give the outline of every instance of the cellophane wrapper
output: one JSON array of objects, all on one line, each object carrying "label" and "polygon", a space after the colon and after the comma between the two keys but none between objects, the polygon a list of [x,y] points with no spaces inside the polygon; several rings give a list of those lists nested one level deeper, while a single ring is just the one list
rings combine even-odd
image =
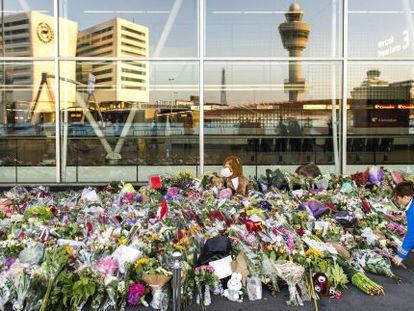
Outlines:
[{"label": "cellophane wrapper", "polygon": [[168,310],[168,293],[163,288],[166,283],[172,278],[172,277],[159,274],[153,274],[151,275],[145,275],[143,278],[144,282],[148,284],[151,288],[153,297],[150,305],[153,309],[160,310]]},{"label": "cellophane wrapper", "polygon": [[261,300],[262,298],[262,283],[259,277],[255,276],[254,276],[247,278],[247,291],[248,297],[250,301]]},{"label": "cellophane wrapper", "polygon": [[299,265],[289,261],[279,260],[281,261],[276,261],[274,266],[278,277],[282,279],[287,283],[289,291],[290,297],[289,301],[287,301],[287,305],[298,305],[303,306],[303,299],[300,293],[297,288],[297,286],[302,280],[305,271],[303,267]]}]

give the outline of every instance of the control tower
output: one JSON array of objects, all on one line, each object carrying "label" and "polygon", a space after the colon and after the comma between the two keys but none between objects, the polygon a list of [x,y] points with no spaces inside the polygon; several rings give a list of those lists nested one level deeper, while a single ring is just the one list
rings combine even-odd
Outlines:
[{"label": "control tower", "polygon": [[[279,31],[283,44],[284,48],[288,50],[290,57],[302,57],[302,52],[306,47],[308,43],[308,40],[311,29],[310,25],[302,22],[303,14],[298,4],[295,3],[290,5],[289,11],[285,13],[286,21],[279,25]],[[289,91],[289,101],[294,102],[301,100],[301,93],[305,91],[306,87],[306,83],[302,76],[302,66],[300,61],[289,61],[289,80],[285,81],[285,91]]]}]

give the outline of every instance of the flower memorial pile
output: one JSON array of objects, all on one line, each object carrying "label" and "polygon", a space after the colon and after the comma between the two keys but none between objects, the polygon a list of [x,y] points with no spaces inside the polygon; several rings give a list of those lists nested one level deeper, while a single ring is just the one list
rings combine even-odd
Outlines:
[{"label": "flower memorial pile", "polygon": [[62,306],[80,311],[87,304],[91,310],[121,310],[128,305],[133,306],[142,305],[166,311],[171,299],[172,253],[177,250],[182,251],[181,290],[183,304],[199,303],[207,307],[211,302],[210,294],[222,295],[235,302],[241,302],[245,299],[258,300],[262,298],[262,285],[267,286],[276,295],[282,286],[288,286],[290,296],[288,304],[298,305],[327,296],[338,299],[349,282],[369,295],[383,295],[383,288],[371,280],[364,271],[388,276],[397,279],[390,267],[390,259],[395,253],[405,233],[404,225],[391,219],[388,215],[400,212],[389,198],[396,182],[410,178],[376,168],[371,168],[365,172],[343,177],[328,175],[310,179],[268,170],[265,176],[252,182],[253,186],[246,195],[236,195],[214,182],[216,175],[206,175],[196,179],[185,173],[153,179],[149,185],[136,190],[131,184],[113,183],[99,191],[89,188],[82,191],[51,192],[42,186],[30,190],[17,186],[2,194],[0,201],[0,310],[8,304],[15,310],[56,310]]}]

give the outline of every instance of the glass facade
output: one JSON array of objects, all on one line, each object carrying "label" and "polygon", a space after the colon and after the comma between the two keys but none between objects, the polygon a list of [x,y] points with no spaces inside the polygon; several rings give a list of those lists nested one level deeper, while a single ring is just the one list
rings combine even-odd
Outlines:
[{"label": "glass facade", "polygon": [[150,175],[188,170],[195,175],[217,169],[227,155],[234,154],[242,158],[247,176],[258,176],[268,167],[291,171],[301,164],[314,161],[324,172],[350,173],[374,164],[413,173],[414,159],[414,0],[301,0],[259,0],[254,2],[245,0],[107,0],[33,0],[27,1],[1,0],[0,33],[0,183],[96,183],[120,180],[136,182],[147,181]]}]

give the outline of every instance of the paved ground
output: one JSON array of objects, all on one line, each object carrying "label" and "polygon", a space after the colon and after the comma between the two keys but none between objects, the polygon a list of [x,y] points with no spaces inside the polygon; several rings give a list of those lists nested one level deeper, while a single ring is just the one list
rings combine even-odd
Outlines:
[{"label": "paved ground", "polygon": [[[351,285],[348,288],[343,294],[342,300],[335,300],[328,298],[323,298],[317,302],[319,310],[358,311],[356,310],[373,311],[382,311],[380,310],[395,311],[414,310],[414,253],[411,258],[407,263],[408,270],[400,269],[393,269],[397,274],[402,277],[403,281],[401,285],[396,284],[393,280],[385,277],[370,275],[371,278],[383,286],[385,290],[385,296],[377,297],[368,296]],[[262,311],[303,310],[315,310],[314,304],[306,303],[304,307],[290,307],[285,304],[288,299],[288,293],[287,288],[283,288],[274,298],[266,290],[263,300],[254,302],[246,301],[242,303],[233,303],[220,297],[213,297],[212,305],[206,310],[223,311],[249,311],[258,310]],[[193,311],[203,310],[198,306],[192,306],[186,310]]]}]

